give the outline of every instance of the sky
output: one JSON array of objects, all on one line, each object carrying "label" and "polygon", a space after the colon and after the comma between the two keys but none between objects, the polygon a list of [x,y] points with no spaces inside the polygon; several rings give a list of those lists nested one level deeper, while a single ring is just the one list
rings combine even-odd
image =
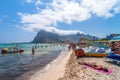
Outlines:
[{"label": "sky", "polygon": [[95,36],[102,38],[113,33],[119,34],[120,32],[120,0],[0,0],[0,43],[6,43],[25,42],[29,42],[33,40],[39,30],[45,30],[51,32],[58,33],[61,35],[74,34],[78,32]]}]

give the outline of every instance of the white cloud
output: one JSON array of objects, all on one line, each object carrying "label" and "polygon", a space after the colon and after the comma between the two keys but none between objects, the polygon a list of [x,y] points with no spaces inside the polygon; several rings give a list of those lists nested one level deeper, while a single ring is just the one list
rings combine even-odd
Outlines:
[{"label": "white cloud", "polygon": [[33,1],[31,0],[26,0],[26,2],[30,3],[31,2]]},{"label": "white cloud", "polygon": [[[61,30],[54,27],[49,27],[46,29],[44,28],[43,30],[45,29],[46,31],[53,32],[53,33],[57,33],[62,35],[68,35],[68,34],[77,34],[77,33],[84,33],[78,30]],[[85,33],[84,34],[85,34]]]},{"label": "white cloud", "polygon": [[41,5],[42,4],[41,0],[37,0],[35,3],[35,5]]},{"label": "white cloud", "polygon": [[[114,16],[115,14],[120,12],[120,0],[80,0],[82,1],[74,0],[54,0],[50,3],[46,3],[46,8],[44,9],[40,7],[43,2],[40,1],[42,0],[37,0],[33,2],[36,7],[36,8],[38,11],[38,12],[34,14],[23,13],[19,13],[17,14],[21,17],[21,21],[20,22],[22,27],[21,28],[26,30],[33,31],[39,31],[37,30],[43,29],[52,31],[53,30],[57,32],[57,33],[61,33],[61,34],[65,33],[65,30],[60,30],[56,28],[58,22],[69,24],[72,24],[73,21],[77,21],[79,22],[87,20],[93,17],[91,16],[94,15],[95,15],[99,17],[108,18]],[[66,31],[66,34],[72,32],[70,31]],[[28,2],[32,2],[32,0],[27,0]],[[77,32],[76,30],[75,32]]]},{"label": "white cloud", "polygon": [[[18,27],[23,29],[27,31],[34,31],[32,32],[36,31],[43,30],[50,32],[56,33],[62,35],[74,34],[81,33],[86,34],[81,31],[77,30],[61,30],[54,27],[47,27],[40,24],[26,24],[28,25],[24,25],[24,27],[18,26]],[[28,26],[29,26],[29,27],[28,28]],[[41,26],[43,27],[40,27]]]},{"label": "white cloud", "polygon": [[81,4],[83,8],[84,7],[86,9],[87,9],[91,12],[93,13],[91,14],[94,14],[99,17],[104,17],[108,18],[114,16],[114,13],[116,13],[116,10],[113,8],[118,8],[116,7],[120,6],[120,0],[82,0]]},{"label": "white cloud", "polygon": [[120,13],[120,6],[116,7],[114,9],[115,13]]}]

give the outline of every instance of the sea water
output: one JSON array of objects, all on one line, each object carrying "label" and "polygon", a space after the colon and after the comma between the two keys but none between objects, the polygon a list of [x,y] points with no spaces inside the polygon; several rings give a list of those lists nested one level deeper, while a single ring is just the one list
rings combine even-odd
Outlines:
[{"label": "sea water", "polygon": [[[23,49],[25,51],[22,53],[8,53],[4,54],[0,53],[0,76],[0,80],[13,80],[17,77],[28,71],[33,70],[37,68],[42,68],[46,65],[53,60],[58,57],[58,56],[61,52],[62,51],[66,49],[67,49],[67,45],[61,44],[35,44],[29,43],[25,43],[23,44],[0,44],[0,52],[4,48],[8,48],[9,51],[11,51],[15,48],[19,49]],[[32,49],[33,45],[35,48],[35,53],[33,56],[32,52]]]}]

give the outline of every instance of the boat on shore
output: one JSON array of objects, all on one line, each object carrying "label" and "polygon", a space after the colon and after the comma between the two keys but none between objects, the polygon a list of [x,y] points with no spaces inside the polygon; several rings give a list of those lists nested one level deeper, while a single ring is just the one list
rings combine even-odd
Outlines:
[{"label": "boat on shore", "polygon": [[3,48],[1,51],[2,54],[11,53],[23,53],[24,51],[25,50],[21,49],[20,50],[16,48],[12,49],[14,50],[10,50],[7,48]]},{"label": "boat on shore", "polygon": [[107,57],[108,55],[108,53],[85,53],[84,56],[89,57]]}]

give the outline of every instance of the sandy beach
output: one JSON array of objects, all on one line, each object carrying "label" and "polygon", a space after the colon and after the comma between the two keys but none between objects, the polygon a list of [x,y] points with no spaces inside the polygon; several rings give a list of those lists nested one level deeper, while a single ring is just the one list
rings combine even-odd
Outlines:
[{"label": "sandy beach", "polygon": [[[119,73],[120,75],[120,65],[114,62],[106,61],[106,58],[102,58],[90,57],[84,57],[78,58],[76,59],[74,52],[75,51],[64,51],[59,57],[50,63],[44,68],[41,70],[35,71],[37,72],[33,74],[33,75],[29,77],[29,80],[119,80],[120,78]],[[108,74],[104,74],[96,70],[88,68],[86,68],[82,65],[77,63],[82,61],[87,62],[91,62],[91,63],[93,62],[99,65],[103,65],[104,67],[108,67],[107,68],[112,70],[112,73]]]},{"label": "sandy beach", "polygon": [[[112,61],[112,63],[108,61],[107,62],[105,58],[86,57],[84,57],[76,59],[74,54],[75,53],[71,54],[70,59],[68,61],[66,68],[64,77],[63,77],[57,80],[120,80],[120,74],[119,76],[120,72],[120,65],[117,65],[114,61],[114,64]],[[112,70],[112,73],[108,74],[110,75],[104,74],[96,70],[90,69],[91,68],[86,68],[82,65],[77,63],[81,61],[90,62],[98,63],[97,64],[105,66],[103,67],[107,67],[107,68]]]},{"label": "sandy beach", "polygon": [[61,54],[57,59],[53,61],[49,64],[43,69],[39,71],[32,76],[31,76],[29,80],[57,80],[62,77],[63,77],[63,76],[65,72],[66,65],[70,56],[70,55],[72,52],[73,51],[68,52],[70,51],[65,51],[62,53]]}]

